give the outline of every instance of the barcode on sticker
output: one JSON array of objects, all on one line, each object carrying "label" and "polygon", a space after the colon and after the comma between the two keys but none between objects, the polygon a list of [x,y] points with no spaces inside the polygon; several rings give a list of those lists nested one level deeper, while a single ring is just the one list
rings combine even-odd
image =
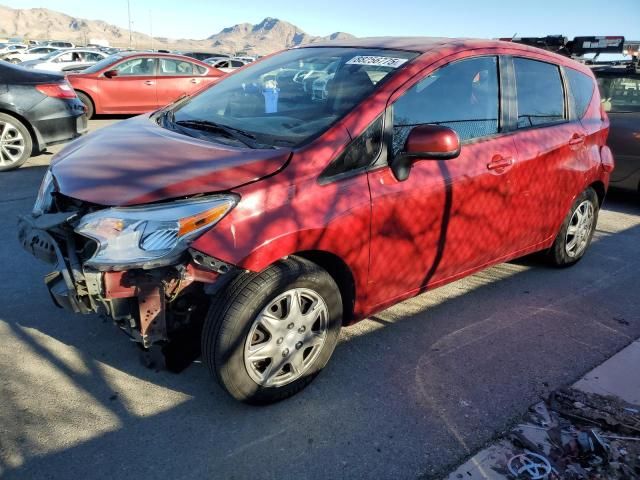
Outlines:
[{"label": "barcode on sticker", "polygon": [[380,66],[389,67],[393,68],[397,68],[407,62],[407,59],[379,56],[357,56],[346,62],[347,65],[357,65]]}]

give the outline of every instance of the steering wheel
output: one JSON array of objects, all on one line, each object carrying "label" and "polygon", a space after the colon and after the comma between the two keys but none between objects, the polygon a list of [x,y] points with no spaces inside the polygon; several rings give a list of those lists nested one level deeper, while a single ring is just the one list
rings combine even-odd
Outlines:
[{"label": "steering wheel", "polygon": [[309,71],[298,71],[294,76],[292,80],[295,83],[303,84],[306,76],[311,72]]}]

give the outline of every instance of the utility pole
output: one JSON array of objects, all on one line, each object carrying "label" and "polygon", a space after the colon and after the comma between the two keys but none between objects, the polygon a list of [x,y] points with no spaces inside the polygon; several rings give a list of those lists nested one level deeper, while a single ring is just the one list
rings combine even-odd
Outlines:
[{"label": "utility pole", "polygon": [[128,16],[129,36],[129,49],[133,48],[132,47],[132,38],[131,23],[130,4],[130,0],[127,0],[128,12]]},{"label": "utility pole", "polygon": [[152,11],[150,8],[149,13],[150,29],[151,45],[151,49],[152,51],[154,50],[154,46],[153,27],[152,15]]}]

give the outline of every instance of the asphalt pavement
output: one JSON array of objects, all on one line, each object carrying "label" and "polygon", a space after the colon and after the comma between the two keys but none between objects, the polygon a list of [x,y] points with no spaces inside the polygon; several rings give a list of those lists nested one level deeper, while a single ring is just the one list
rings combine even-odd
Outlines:
[{"label": "asphalt pavement", "polygon": [[[180,374],[147,369],[139,361],[137,349],[115,326],[94,316],[74,316],[53,306],[41,278],[49,269],[21,250],[16,238],[16,215],[30,210],[50,155],[37,157],[17,171],[0,173],[0,368],[0,477],[10,479],[136,478],[215,479],[439,478],[514,424],[528,407],[549,391],[570,384],[640,336],[640,200],[632,195],[610,195],[600,216],[594,243],[584,259],[573,268],[557,270],[529,258],[501,265],[404,302],[345,330],[329,366],[303,393],[273,406],[257,408],[235,403],[217,385],[199,361]],[[118,119],[90,121],[93,130]]]}]

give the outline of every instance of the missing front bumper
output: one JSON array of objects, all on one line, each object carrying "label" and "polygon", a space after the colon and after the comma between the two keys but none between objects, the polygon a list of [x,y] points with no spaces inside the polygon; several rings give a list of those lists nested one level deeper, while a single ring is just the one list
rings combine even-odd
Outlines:
[{"label": "missing front bumper", "polygon": [[68,224],[71,216],[63,214],[47,214],[39,217],[25,216],[19,218],[19,239],[24,249],[36,257],[55,267],[55,271],[45,276],[45,282],[55,306],[80,314],[99,313],[111,317],[117,325],[136,341],[147,347],[159,343],[166,343],[191,321],[189,317],[194,310],[188,306],[180,306],[176,300],[185,295],[193,295],[194,285],[217,285],[221,276],[226,276],[233,270],[232,266],[195,251],[185,254],[186,260],[176,265],[156,269],[101,272],[84,268],[76,250],[73,230]]}]

